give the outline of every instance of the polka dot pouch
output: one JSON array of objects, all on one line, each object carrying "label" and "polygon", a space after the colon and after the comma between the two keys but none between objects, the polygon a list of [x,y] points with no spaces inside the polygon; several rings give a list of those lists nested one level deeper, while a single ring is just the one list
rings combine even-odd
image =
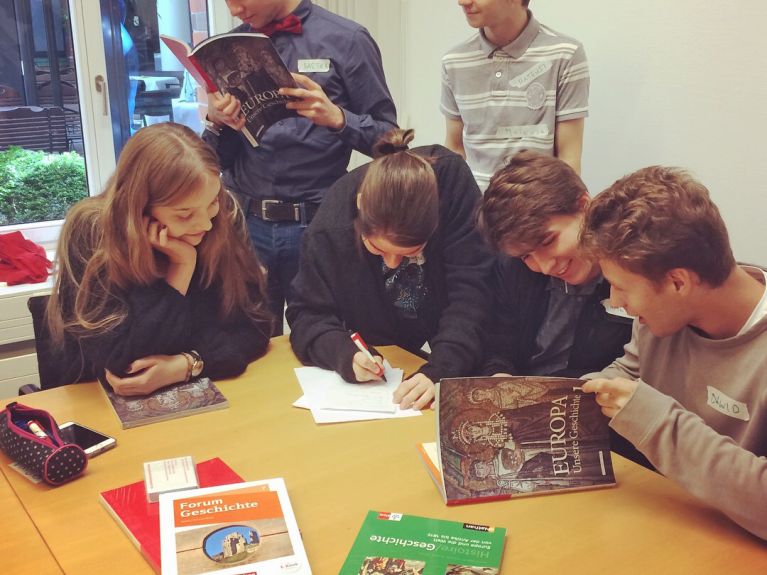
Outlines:
[{"label": "polka dot pouch", "polygon": [[0,414],[0,448],[12,459],[32,474],[40,477],[50,485],[57,486],[67,482],[81,475],[87,466],[87,456],[81,447],[67,442],[61,438],[57,423],[47,411],[33,408],[12,402]]}]

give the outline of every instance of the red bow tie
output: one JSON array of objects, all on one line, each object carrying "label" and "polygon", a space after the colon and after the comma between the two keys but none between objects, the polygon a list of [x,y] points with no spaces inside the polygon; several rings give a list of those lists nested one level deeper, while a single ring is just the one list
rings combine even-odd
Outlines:
[{"label": "red bow tie", "polygon": [[291,14],[280,20],[276,20],[255,31],[270,36],[279,33],[283,33],[302,34],[302,25],[300,19],[293,14]]}]

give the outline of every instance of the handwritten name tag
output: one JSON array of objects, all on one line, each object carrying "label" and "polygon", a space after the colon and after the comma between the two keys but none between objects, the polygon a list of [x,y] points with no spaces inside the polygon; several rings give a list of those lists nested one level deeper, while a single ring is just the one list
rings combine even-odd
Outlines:
[{"label": "handwritten name tag", "polygon": [[627,313],[625,309],[621,307],[614,307],[610,305],[610,299],[605,299],[601,301],[601,303],[607,313],[611,315],[622,317],[629,319],[635,319],[634,317]]},{"label": "handwritten name tag", "polygon": [[330,69],[330,59],[298,59],[298,69],[299,73],[315,73],[328,72]]},{"label": "handwritten name tag", "polygon": [[547,125],[523,125],[519,126],[499,126],[496,131],[496,136],[500,137],[511,138],[540,137],[545,137],[549,135],[549,131]]},{"label": "handwritten name tag", "polygon": [[728,416],[745,421],[749,421],[750,417],[747,405],[730,397],[719,390],[711,386],[707,386],[708,399],[707,402],[708,406]]},{"label": "handwritten name tag", "polygon": [[544,61],[534,66],[525,72],[509,80],[509,85],[513,88],[520,88],[530,83],[531,81],[547,72],[551,69],[552,65],[551,61]]}]

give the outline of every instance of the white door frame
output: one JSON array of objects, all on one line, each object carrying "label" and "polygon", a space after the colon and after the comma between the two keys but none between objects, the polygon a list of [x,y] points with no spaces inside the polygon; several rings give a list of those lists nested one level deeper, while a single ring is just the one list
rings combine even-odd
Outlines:
[{"label": "white door frame", "polygon": [[[82,1],[70,0],[70,7],[75,57],[78,70],[77,79],[81,105],[81,116],[87,173],[90,195],[96,195],[102,191],[115,166],[115,157],[111,117],[109,105],[107,75],[99,0]],[[95,87],[97,75],[103,77],[104,93],[97,93]]]}]

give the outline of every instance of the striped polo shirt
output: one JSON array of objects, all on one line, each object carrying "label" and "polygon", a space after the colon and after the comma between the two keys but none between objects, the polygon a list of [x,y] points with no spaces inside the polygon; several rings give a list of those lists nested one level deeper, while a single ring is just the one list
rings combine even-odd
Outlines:
[{"label": "striped polo shirt", "polygon": [[467,161],[480,188],[484,190],[494,172],[518,150],[525,148],[554,155],[555,123],[585,117],[588,113],[589,73],[585,52],[577,40],[560,34],[540,24],[529,11],[529,23],[514,41],[503,47],[492,46],[482,30],[448,52],[442,59],[442,86],[441,109],[445,117],[463,121],[463,141]]}]

